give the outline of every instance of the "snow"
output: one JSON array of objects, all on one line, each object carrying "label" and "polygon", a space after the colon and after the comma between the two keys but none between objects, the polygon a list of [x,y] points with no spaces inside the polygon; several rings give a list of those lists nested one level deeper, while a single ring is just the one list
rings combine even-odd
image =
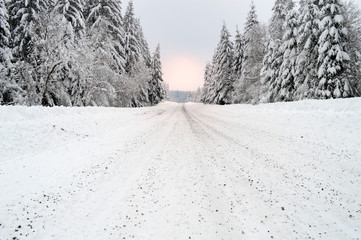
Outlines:
[{"label": "snow", "polygon": [[339,15],[335,15],[334,18],[334,20],[335,22],[340,24],[344,22],[344,17],[343,16],[338,14]]},{"label": "snow", "polygon": [[186,104],[164,103],[152,108],[133,109],[99,108],[84,108],[0,107],[0,239],[120,239],[263,239],[267,238],[284,239],[324,238],[329,239],[361,239],[361,148],[361,99],[340,99],[324,101],[309,100],[291,103],[262,104],[257,106],[247,105],[215,106],[190,103]]}]

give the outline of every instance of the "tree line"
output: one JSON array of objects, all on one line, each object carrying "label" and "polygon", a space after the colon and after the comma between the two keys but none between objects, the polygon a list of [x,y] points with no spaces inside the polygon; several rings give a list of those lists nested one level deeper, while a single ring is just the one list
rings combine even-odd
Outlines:
[{"label": "tree line", "polygon": [[219,42],[212,59],[206,66],[204,77],[205,81],[202,96],[202,102],[210,104],[254,103],[260,103],[284,101],[295,101],[305,99],[323,99],[357,97],[361,95],[361,11],[352,1],[342,2],[338,0],[300,0],[297,8],[293,0],[276,0],[272,10],[272,16],[267,26],[258,22],[255,5],[251,3],[251,9],[249,13],[242,34],[237,27],[234,41],[231,40],[231,36],[225,24],[223,25]]},{"label": "tree line", "polygon": [[64,106],[93,106],[136,107],[154,105],[164,99],[165,93],[163,84],[159,44],[152,56],[139,19],[135,16],[133,2],[129,2],[123,16],[121,0],[0,0],[0,105],[19,104],[23,105]]}]

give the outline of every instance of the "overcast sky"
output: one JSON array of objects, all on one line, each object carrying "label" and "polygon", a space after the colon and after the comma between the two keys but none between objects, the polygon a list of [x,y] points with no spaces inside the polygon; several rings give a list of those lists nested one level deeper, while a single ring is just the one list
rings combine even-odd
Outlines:
[{"label": "overcast sky", "polygon": [[[202,87],[203,83],[203,73],[206,62],[210,60],[219,40],[221,28],[224,20],[233,37],[234,36],[237,24],[242,29],[249,11],[251,0],[133,0],[135,9],[136,16],[140,17],[145,35],[153,52],[159,41],[161,48],[161,55],[163,67],[164,80],[169,83],[171,90],[196,90],[198,86]],[[254,0],[259,20],[266,23],[271,16],[274,0]],[[123,7],[125,10],[128,0],[123,0]],[[361,2],[361,0],[356,0],[356,2]]]}]

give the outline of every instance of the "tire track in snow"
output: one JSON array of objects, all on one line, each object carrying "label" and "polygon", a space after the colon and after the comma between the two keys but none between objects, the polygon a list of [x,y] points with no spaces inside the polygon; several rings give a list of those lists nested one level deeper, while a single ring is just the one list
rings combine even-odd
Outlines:
[{"label": "tire track in snow", "polygon": [[[314,233],[313,237],[317,237],[318,230],[320,235],[332,235],[342,237],[355,233],[353,228],[348,228],[344,226],[345,219],[349,221],[348,216],[348,209],[339,205],[344,201],[343,197],[347,197],[351,200],[355,196],[343,195],[343,189],[336,186],[332,186],[332,182],[330,178],[330,185],[327,184],[327,177],[320,175],[312,175],[313,173],[302,172],[296,167],[303,165],[302,161],[307,159],[316,160],[313,151],[298,155],[298,162],[293,166],[281,160],[282,155],[277,157],[264,148],[260,148],[264,144],[268,145],[267,140],[288,144],[284,138],[278,139],[272,138],[268,139],[267,134],[263,140],[257,136],[258,130],[253,136],[249,130],[243,135],[237,134],[237,127],[224,124],[217,124],[217,121],[210,118],[204,119],[202,112],[198,112],[193,107],[192,111],[187,111],[192,122],[199,122],[198,126],[211,135],[214,134],[219,138],[223,138],[230,145],[237,145],[230,148],[237,149],[248,161],[242,161],[233,164],[243,167],[242,173],[246,175],[255,187],[261,194],[260,199],[267,200],[270,209],[275,209],[275,216],[280,217],[278,210],[282,207],[287,209],[284,213],[286,220],[281,222],[285,225],[289,224],[296,236],[310,237],[309,232]],[[330,201],[333,206],[344,214],[343,216],[336,212],[331,215],[329,206],[325,205],[326,201]],[[297,156],[297,152],[292,149],[293,145],[290,144],[291,149],[284,148],[284,152],[290,156]],[[357,209],[357,203],[355,202],[348,207]],[[315,172],[322,169],[316,167],[309,169]],[[298,216],[305,214],[307,217],[303,219]],[[328,228],[333,225],[333,232]],[[285,232],[280,229],[279,233]],[[260,175],[264,179],[259,179]]]}]

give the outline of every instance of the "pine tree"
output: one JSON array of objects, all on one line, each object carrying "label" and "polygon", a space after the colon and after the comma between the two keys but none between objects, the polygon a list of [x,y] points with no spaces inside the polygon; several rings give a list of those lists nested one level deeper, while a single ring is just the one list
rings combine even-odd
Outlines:
[{"label": "pine tree", "polygon": [[211,90],[212,79],[211,70],[212,72],[212,67],[211,63],[208,62],[206,65],[204,73],[204,84],[202,93],[201,102],[205,103],[206,104],[210,103],[209,98],[210,91],[214,90],[212,88]]},{"label": "pine tree", "polygon": [[297,43],[298,31],[298,17],[296,11],[291,10],[286,17],[284,25],[285,33],[283,39],[282,49],[283,55],[283,59],[282,63],[280,67],[280,78],[279,76],[276,86],[280,88],[276,90],[277,92],[276,101],[292,101],[295,90],[296,69],[296,65],[298,53]]},{"label": "pine tree", "polygon": [[13,83],[9,77],[11,65],[12,53],[11,55],[10,45],[11,37],[9,21],[9,17],[5,3],[3,0],[0,0],[0,105],[12,103],[14,96],[12,96],[12,92],[14,92],[14,88],[17,88],[16,84]]},{"label": "pine tree", "polygon": [[11,35],[9,21],[9,17],[5,3],[3,0],[0,0],[0,70],[5,70],[10,63],[12,56],[10,49]]},{"label": "pine tree", "polygon": [[96,45],[96,48],[102,48],[106,53],[110,55],[112,60],[114,60],[114,63],[111,63],[111,68],[118,73],[122,73],[125,72],[125,65],[124,34],[122,18],[121,14],[121,10],[120,1],[114,0],[93,0],[91,6],[88,11],[87,19],[86,21],[89,28],[89,33]]},{"label": "pine tree", "polygon": [[42,61],[39,58],[39,49],[35,48],[35,43],[39,38],[39,33],[41,33],[40,24],[40,17],[48,9],[43,9],[46,5],[44,0],[11,0],[8,5],[10,22],[10,27],[12,39],[11,44],[13,56],[13,64],[14,70],[11,74],[12,81],[14,81],[22,90],[22,96],[16,97],[16,103],[25,103],[29,105],[37,105],[41,103],[41,95],[43,84],[38,68]]},{"label": "pine tree", "polygon": [[124,21],[125,41],[124,45],[125,51],[125,71],[129,74],[131,74],[132,68],[135,64],[137,62],[138,62],[141,56],[140,52],[139,39],[137,27],[137,22],[134,16],[134,8],[133,3],[131,0],[128,4],[124,17]]},{"label": "pine tree", "polygon": [[217,75],[218,67],[218,49],[219,48],[215,49],[212,61],[210,72],[210,77],[211,75],[210,82],[210,89],[208,98],[210,104],[216,104],[217,102],[216,103],[218,80],[218,73]]},{"label": "pine tree", "polygon": [[345,17],[345,25],[348,30],[348,38],[347,45],[346,50],[347,48],[351,59],[350,63],[351,67],[349,75],[348,73],[348,78],[354,90],[353,95],[357,96],[361,96],[361,9],[352,1],[346,1],[343,7],[343,14]]},{"label": "pine tree", "polygon": [[150,104],[149,93],[151,87],[150,85],[150,81],[152,77],[152,72],[151,68],[152,60],[149,49],[148,44],[146,40],[140,23],[140,18],[135,19],[135,38],[139,48],[139,57],[138,61],[134,63],[131,68],[129,83],[131,85],[135,85],[137,87],[133,88],[139,90],[133,94],[132,99],[132,106],[135,107],[145,106]]},{"label": "pine tree", "polygon": [[6,3],[2,0],[0,2],[0,52],[0,63],[6,62],[9,57],[8,56],[6,52],[6,50],[9,46],[10,40],[11,38],[9,20],[9,16],[5,4]]},{"label": "pine tree", "polygon": [[276,0],[274,5],[272,9],[273,14],[270,20],[269,26],[269,30],[271,37],[271,39],[275,39],[282,40],[284,33],[284,28],[283,26],[287,16],[288,12],[294,8],[294,4],[293,0]]},{"label": "pine tree", "polygon": [[262,77],[260,82],[263,84],[262,95],[263,95],[261,101],[264,102],[273,102],[277,94],[274,90],[278,89],[277,84],[278,79],[280,76],[280,67],[283,61],[283,52],[281,48],[283,40],[284,32],[284,23],[286,19],[287,14],[294,6],[293,0],[276,0],[276,1],[272,10],[273,13],[269,25],[269,39],[267,43],[267,47],[266,54],[263,60],[263,66],[261,72]]},{"label": "pine tree", "polygon": [[242,64],[243,55],[244,49],[244,39],[239,30],[237,26],[237,28],[235,37],[234,52],[234,57],[233,68],[236,79],[237,78],[241,76]]},{"label": "pine tree", "polygon": [[345,26],[345,19],[342,13],[341,3],[337,0],[323,0],[320,10],[321,11],[319,27],[321,31],[321,34],[318,41],[319,46],[318,51],[318,77],[319,81],[316,87],[316,96],[323,98],[332,98],[349,97],[353,96],[353,90],[351,84],[347,78],[347,74],[350,69],[350,65],[349,64],[350,58],[346,48],[347,44],[347,34],[348,30]]},{"label": "pine tree", "polygon": [[83,0],[59,0],[55,8],[59,13],[63,14],[68,21],[71,22],[72,25],[76,34],[82,37],[85,33],[86,28],[85,23],[85,19],[83,14],[84,12],[84,8],[85,4]]},{"label": "pine tree", "polygon": [[294,96],[294,100],[297,100],[305,98],[310,98],[314,97],[315,85],[317,81],[317,69],[318,47],[318,39],[320,34],[319,27],[319,16],[320,12],[319,9],[318,0],[305,0],[301,1],[300,8],[298,35],[297,41],[298,49],[298,53],[296,67],[296,74],[295,87],[296,91]]},{"label": "pine tree", "polygon": [[231,36],[224,22],[221,32],[220,41],[219,41],[215,59],[217,63],[214,65],[215,69],[215,85],[216,83],[215,92],[215,103],[223,105],[231,103],[231,98],[233,90],[233,81],[234,83],[232,67],[234,53],[233,44],[230,38]]},{"label": "pine tree", "polygon": [[139,39],[140,57],[147,67],[150,67],[151,63],[151,56],[148,43],[144,35],[142,27],[140,23],[140,19],[136,19],[136,25],[137,33],[136,35]]},{"label": "pine tree", "polygon": [[34,59],[29,59],[32,55],[33,47],[33,43],[32,38],[36,36],[36,26],[39,20],[39,14],[41,14],[41,10],[39,0],[12,0],[9,4],[10,22],[11,32],[13,39],[12,38],[13,53],[15,58],[21,60],[25,60],[30,63]]},{"label": "pine tree", "polygon": [[163,95],[165,94],[163,88],[162,67],[160,57],[160,45],[158,45],[153,55],[152,60],[151,66],[152,70],[152,77],[149,84],[150,84],[150,88],[148,93],[149,95],[149,100],[152,106],[158,103],[163,100],[165,96]]},{"label": "pine tree", "polygon": [[249,74],[250,69],[248,68],[247,68],[249,64],[249,58],[252,57],[253,53],[251,51],[252,44],[255,44],[251,41],[254,40],[253,36],[255,29],[255,27],[259,25],[258,18],[256,13],[256,9],[254,4],[252,0],[251,9],[248,14],[246,22],[244,28],[243,38],[244,40],[242,61],[241,74],[238,84],[239,85],[242,81],[246,81],[247,78],[250,77]]},{"label": "pine tree", "polygon": [[244,102],[251,102],[253,103],[258,102],[259,95],[260,79],[260,73],[262,66],[262,61],[264,57],[264,37],[266,34],[265,27],[258,22],[255,6],[252,1],[251,9],[248,15],[247,20],[245,24],[243,36],[244,40],[243,54],[241,72],[240,78],[237,79],[234,85],[235,87],[235,92],[233,98],[233,102],[237,103]]},{"label": "pine tree", "polygon": [[206,104],[216,104],[217,90],[217,83],[218,79],[217,70],[217,49],[214,52],[211,62],[207,64],[205,71],[204,80],[205,80],[204,85],[204,90],[202,100],[203,98],[202,102]]}]

